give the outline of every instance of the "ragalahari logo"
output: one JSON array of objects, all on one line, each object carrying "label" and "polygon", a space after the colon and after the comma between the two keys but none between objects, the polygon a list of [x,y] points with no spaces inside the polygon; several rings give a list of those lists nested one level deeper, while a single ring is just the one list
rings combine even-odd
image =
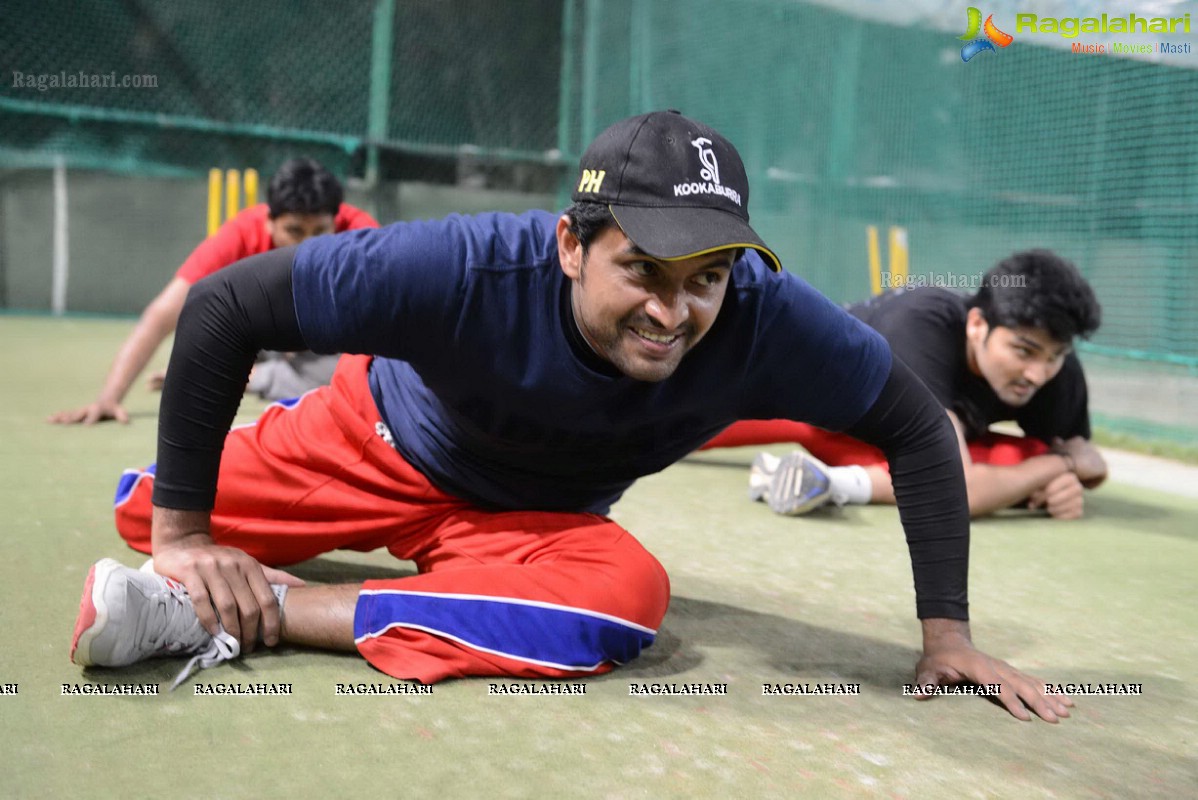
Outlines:
[{"label": "ragalahari logo", "polygon": [[[987,16],[983,26],[981,10],[970,6],[967,10],[968,16],[968,22],[967,31],[958,39],[969,42],[962,47],[961,55],[963,62],[968,62],[971,58],[984,50],[996,52],[994,45],[1005,48],[1013,41],[1013,37],[997,28],[993,22],[993,15]],[[980,37],[978,33],[985,33],[984,37]]]}]

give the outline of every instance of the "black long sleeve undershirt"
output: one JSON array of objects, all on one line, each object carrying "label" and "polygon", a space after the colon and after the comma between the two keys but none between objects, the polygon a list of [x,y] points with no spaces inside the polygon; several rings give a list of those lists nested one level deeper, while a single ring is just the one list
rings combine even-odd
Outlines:
[{"label": "black long sleeve undershirt", "polygon": [[896,355],[887,382],[870,410],[844,433],[880,448],[887,457],[895,495],[911,558],[919,618],[968,619],[967,585],[970,525],[966,487],[957,436],[944,408],[911,370]]},{"label": "black long sleeve undershirt", "polygon": [[257,351],[263,349],[289,351],[307,350],[295,312],[291,282],[295,247],[286,247],[244,259],[198,282],[191,288],[179,320],[160,406],[157,471],[154,484],[153,503],[162,507],[190,510],[209,510],[213,507],[218,469],[226,435],[235,416]]}]

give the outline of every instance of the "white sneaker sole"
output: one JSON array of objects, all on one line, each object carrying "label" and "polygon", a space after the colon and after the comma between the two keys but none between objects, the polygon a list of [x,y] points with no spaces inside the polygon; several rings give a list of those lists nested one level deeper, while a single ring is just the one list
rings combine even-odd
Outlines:
[{"label": "white sneaker sole", "polygon": [[73,663],[82,666],[91,666],[95,663],[92,657],[92,646],[97,637],[102,634],[109,621],[109,608],[104,596],[108,583],[114,572],[124,568],[118,561],[105,558],[93,565],[89,572],[81,599],[73,637],[70,656]]},{"label": "white sneaker sole", "polygon": [[755,502],[767,500],[774,473],[781,459],[767,452],[761,452],[756,455],[750,468],[749,487],[749,499]]}]

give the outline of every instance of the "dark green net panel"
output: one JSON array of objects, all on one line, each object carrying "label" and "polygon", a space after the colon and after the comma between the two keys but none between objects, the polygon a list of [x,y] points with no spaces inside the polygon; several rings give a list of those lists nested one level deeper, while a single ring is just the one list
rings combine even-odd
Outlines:
[{"label": "dark green net panel", "polygon": [[[898,225],[908,232],[911,278],[930,282],[975,275],[1018,248],[1051,247],[1076,262],[1095,288],[1104,307],[1104,327],[1081,349],[1091,377],[1097,423],[1119,432],[1198,445],[1198,279],[1198,72],[1182,59],[1165,63],[1072,53],[1021,34],[1011,46],[962,62],[957,32],[905,27],[789,0],[539,0],[516,3],[451,0],[256,3],[119,0],[104,3],[11,1],[0,40],[5,73],[0,90],[0,303],[19,308],[47,308],[49,166],[63,162],[85,195],[71,200],[71,310],[136,311],[147,292],[124,287],[160,284],[202,233],[203,176],[210,167],[255,167],[267,175],[285,158],[301,153],[325,160],[380,217],[419,217],[420,201],[400,207],[395,199],[435,196],[412,186],[440,186],[438,204],[473,209],[484,192],[502,193],[506,206],[565,204],[574,161],[591,137],[617,118],[669,106],[715,125],[738,145],[750,173],[753,224],[794,271],[840,302],[869,293],[866,226],[879,229],[885,270],[887,229]],[[14,73],[51,75],[77,72],[154,77],[156,88],[34,89],[15,86]],[[172,197],[187,197],[187,212],[163,212]],[[129,214],[103,208],[108,195]]]}]

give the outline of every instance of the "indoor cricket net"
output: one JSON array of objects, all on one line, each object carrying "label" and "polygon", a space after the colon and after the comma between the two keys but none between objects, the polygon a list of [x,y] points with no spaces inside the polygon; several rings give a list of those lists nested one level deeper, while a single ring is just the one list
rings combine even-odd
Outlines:
[{"label": "indoor cricket net", "polygon": [[[0,301],[9,307],[50,308],[54,237],[54,164],[67,169],[70,281],[66,309],[135,313],[183,255],[203,233],[205,177],[211,168],[256,168],[265,176],[286,157],[302,152],[325,161],[362,191],[353,196],[385,218],[421,216],[420,202],[385,207],[402,185],[446,185],[462,201],[481,190],[503,192],[512,206],[567,202],[572,163],[594,134],[618,117],[672,106],[713,125],[738,144],[751,178],[753,223],[791,269],[840,302],[870,293],[869,228],[881,232],[880,273],[887,283],[966,283],[1003,256],[1021,248],[1049,247],[1075,261],[1093,285],[1104,307],[1104,326],[1083,351],[1097,397],[1121,398],[1095,416],[1114,429],[1198,444],[1198,424],[1188,416],[1198,371],[1198,76],[1183,58],[1169,62],[1076,53],[1017,34],[1011,46],[961,61],[962,30],[930,29],[789,0],[537,0],[513,5],[470,0],[379,0],[337,8],[314,2],[50,4],[19,0],[9,15],[24,22],[2,33],[9,70],[31,75],[154,76],[155,88],[38,90],[0,81]],[[120,259],[95,255],[118,248]]]}]

